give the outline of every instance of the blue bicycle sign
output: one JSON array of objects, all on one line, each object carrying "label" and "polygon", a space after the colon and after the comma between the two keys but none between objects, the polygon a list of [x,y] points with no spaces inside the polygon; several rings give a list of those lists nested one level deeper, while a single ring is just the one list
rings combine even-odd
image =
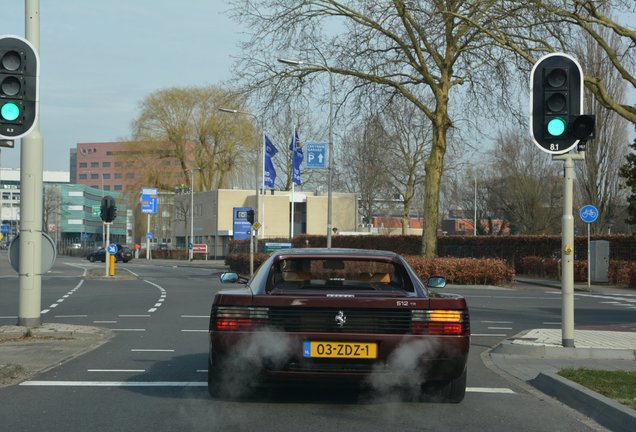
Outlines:
[{"label": "blue bicycle sign", "polygon": [[595,206],[591,205],[584,205],[580,210],[580,216],[583,222],[588,223],[592,223],[597,220],[599,213],[598,209]]}]

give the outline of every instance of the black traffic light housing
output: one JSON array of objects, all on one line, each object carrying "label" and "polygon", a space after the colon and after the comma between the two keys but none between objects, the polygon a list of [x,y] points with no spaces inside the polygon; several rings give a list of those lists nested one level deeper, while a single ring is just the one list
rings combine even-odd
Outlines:
[{"label": "black traffic light housing", "polygon": [[11,140],[21,138],[30,132],[35,125],[38,117],[39,79],[39,58],[33,46],[25,39],[13,35],[9,36],[0,36],[0,139]]},{"label": "black traffic light housing", "polygon": [[544,151],[554,154],[561,154],[567,152],[582,140],[586,140],[594,136],[594,116],[583,115],[583,85],[584,77],[581,66],[573,57],[562,53],[553,53],[543,57],[533,66],[530,83],[531,89],[530,111],[531,131],[534,142]]},{"label": "black traffic light housing", "polygon": [[255,220],[255,211],[252,209],[251,209],[247,211],[247,219],[250,224],[253,225]]},{"label": "black traffic light housing", "polygon": [[111,196],[106,196],[101,199],[100,215],[101,219],[105,222],[109,223],[114,221],[117,215],[117,211],[115,199]]}]

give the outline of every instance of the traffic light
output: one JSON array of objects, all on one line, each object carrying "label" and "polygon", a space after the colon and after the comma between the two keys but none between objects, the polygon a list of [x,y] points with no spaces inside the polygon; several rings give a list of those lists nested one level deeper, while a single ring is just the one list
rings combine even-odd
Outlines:
[{"label": "traffic light", "polygon": [[531,131],[534,142],[544,151],[554,154],[561,154],[567,152],[582,139],[587,139],[593,135],[594,126],[593,116],[582,116],[583,106],[583,73],[581,67],[573,57],[562,53],[553,53],[542,57],[533,67],[530,80],[531,92],[530,109]]},{"label": "traffic light", "polygon": [[247,211],[247,219],[250,224],[253,225],[255,220],[255,213],[253,209],[251,209]]},{"label": "traffic light", "polygon": [[29,133],[35,125],[38,116],[39,80],[39,58],[32,45],[25,39],[15,36],[0,36],[0,139],[11,140],[18,139]]},{"label": "traffic light", "polygon": [[100,216],[103,221],[108,223],[113,222],[117,215],[117,210],[115,200],[112,196],[106,196],[102,198],[101,203],[100,212]]}]

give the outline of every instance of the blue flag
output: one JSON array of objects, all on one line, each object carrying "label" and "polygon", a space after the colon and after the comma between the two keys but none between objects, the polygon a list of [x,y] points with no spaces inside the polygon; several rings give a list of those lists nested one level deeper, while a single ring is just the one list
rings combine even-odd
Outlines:
[{"label": "blue flag", "polygon": [[264,166],[264,170],[263,183],[265,187],[274,188],[275,181],[276,177],[276,172],[275,168],[271,159],[278,151],[267,135],[264,135],[265,151],[264,159],[265,161]]},{"label": "blue flag", "polygon": [[301,144],[300,143],[297,130],[294,128],[294,133],[289,147],[293,154],[292,180],[296,185],[302,185],[300,174],[300,167],[304,157]]}]

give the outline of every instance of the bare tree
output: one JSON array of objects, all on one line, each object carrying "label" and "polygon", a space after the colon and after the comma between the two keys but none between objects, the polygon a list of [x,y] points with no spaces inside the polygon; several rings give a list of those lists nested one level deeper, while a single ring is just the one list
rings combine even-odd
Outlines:
[{"label": "bare tree", "polygon": [[376,115],[358,124],[355,124],[344,138],[340,151],[341,155],[338,159],[342,161],[337,177],[346,191],[359,193],[360,199],[359,203],[363,220],[370,222],[378,207],[378,201],[386,195],[388,188],[388,180],[386,165],[386,151],[389,138],[380,120]]},{"label": "bare tree", "polygon": [[[454,124],[450,116],[451,89],[474,80],[475,75],[491,62],[497,62],[498,54],[480,30],[455,16],[464,15],[481,17],[480,22],[494,24],[499,17],[488,15],[500,2],[494,0],[432,1],[406,1],[399,0],[380,2],[356,1],[314,0],[290,2],[283,0],[236,0],[232,2],[234,16],[251,29],[252,38],[244,44],[244,59],[236,69],[252,87],[260,88],[267,84],[274,86],[273,95],[294,94],[312,75],[326,72],[339,78],[336,87],[343,104],[351,94],[369,87],[381,87],[407,100],[416,107],[431,124],[431,145],[425,161],[424,202],[425,226],[421,251],[428,256],[437,255],[437,233],[440,185],[447,148],[447,133]],[[269,53],[278,56],[289,55],[317,63],[303,65],[291,71],[276,72],[272,58],[262,58]]]},{"label": "bare tree", "polygon": [[[636,10],[636,4],[631,0],[510,0],[492,4],[493,8],[486,16],[461,12],[454,15],[457,19],[465,20],[469,26],[479,29],[482,35],[489,37],[502,47],[514,53],[531,65],[543,54],[556,51],[574,52],[581,33],[587,34],[595,43],[598,49],[605,53],[609,65],[632,90],[636,88],[635,56],[636,44],[636,31],[629,24],[629,18]],[[606,108],[612,110],[632,123],[636,123],[636,108],[620,99],[616,99],[610,88],[612,84],[606,80],[606,76],[587,69],[584,81],[586,88],[594,94],[597,101]],[[496,22],[491,19],[493,14],[500,17]],[[618,45],[614,42],[617,38],[622,42]]]},{"label": "bare tree", "polygon": [[136,149],[140,159],[154,159],[160,162],[152,164],[147,161],[140,166],[141,181],[170,190],[174,185],[162,185],[161,159],[174,158],[179,164],[182,175],[182,181],[189,185],[191,181],[190,170],[195,169],[200,173],[196,178],[198,183],[193,186],[196,191],[228,187],[234,180],[243,176],[243,167],[249,165],[249,155],[254,153],[257,142],[257,128],[250,117],[237,115],[233,116],[219,112],[219,108],[226,107],[241,109],[242,99],[237,93],[227,91],[214,87],[204,88],[175,88],[158,91],[148,96],[141,104],[140,116],[133,122],[133,135],[135,142],[131,143],[132,148]]},{"label": "bare tree", "polygon": [[49,226],[55,224],[57,232],[60,228],[58,222],[63,214],[62,203],[62,195],[60,191],[60,187],[57,185],[50,185],[45,188],[43,199],[43,230],[49,234]]},{"label": "bare tree", "polygon": [[562,181],[560,167],[552,162],[548,155],[540,151],[531,143],[529,137],[516,131],[500,135],[495,148],[490,157],[491,161],[488,169],[490,176],[485,183],[488,193],[488,207],[495,213],[504,218],[505,223],[509,224],[512,231],[527,234],[540,234],[557,233],[560,227],[559,220],[562,214]]},{"label": "bare tree", "polygon": [[[599,218],[591,227],[594,233],[598,233],[604,229],[606,220],[616,218],[625,202],[624,180],[619,175],[620,167],[629,151],[627,141],[627,122],[614,111],[607,109],[594,98],[586,98],[585,113],[595,113],[597,126],[595,139],[590,141],[587,146],[585,164],[575,164],[577,184],[582,204],[594,204],[599,210]],[[604,77],[605,92],[613,100],[621,104],[625,97],[625,84],[618,71],[609,60],[606,51],[587,33],[578,50],[578,56],[582,61],[586,74]],[[620,51],[620,38],[605,28],[601,27],[596,31],[611,46],[615,47],[615,51]]]}]

